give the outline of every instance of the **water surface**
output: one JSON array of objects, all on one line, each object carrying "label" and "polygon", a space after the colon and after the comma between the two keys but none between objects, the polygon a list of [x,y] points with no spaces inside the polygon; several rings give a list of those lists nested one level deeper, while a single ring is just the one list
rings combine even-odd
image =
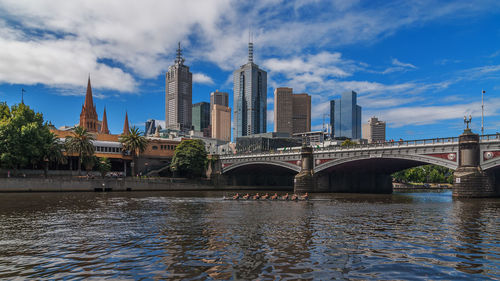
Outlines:
[{"label": "water surface", "polygon": [[500,280],[500,199],[488,199],[460,201],[451,199],[451,191],[440,193],[396,193],[392,195],[315,194],[308,202],[238,201],[222,200],[224,193],[217,192],[189,193],[184,192],[36,193],[0,194],[0,279],[104,279],[185,279],[192,280],[215,279],[349,279],[354,280],[375,279]]}]

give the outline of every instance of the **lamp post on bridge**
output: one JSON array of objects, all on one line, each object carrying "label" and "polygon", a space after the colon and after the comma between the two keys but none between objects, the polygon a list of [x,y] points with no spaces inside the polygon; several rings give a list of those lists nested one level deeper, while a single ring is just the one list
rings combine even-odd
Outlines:
[{"label": "lamp post on bridge", "polygon": [[484,135],[484,97],[485,91],[483,88],[482,93],[482,102],[481,106],[482,108],[481,125],[481,135]]}]

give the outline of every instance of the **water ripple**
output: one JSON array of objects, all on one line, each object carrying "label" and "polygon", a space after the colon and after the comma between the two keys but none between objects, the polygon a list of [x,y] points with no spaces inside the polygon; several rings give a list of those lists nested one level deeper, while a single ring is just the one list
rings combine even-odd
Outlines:
[{"label": "water ripple", "polygon": [[453,201],[449,194],[430,193],[381,195],[345,195],[317,194],[308,202],[238,202],[221,200],[222,193],[191,194],[181,193],[95,193],[43,194],[0,194],[0,279],[129,279],[179,279],[194,280],[307,279],[311,280],[340,279],[364,280],[369,279],[500,280],[500,200],[464,201]]}]

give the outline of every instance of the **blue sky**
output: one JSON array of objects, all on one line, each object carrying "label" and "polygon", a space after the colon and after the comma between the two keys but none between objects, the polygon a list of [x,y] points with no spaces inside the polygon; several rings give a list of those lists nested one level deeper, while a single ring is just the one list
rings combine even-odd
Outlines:
[{"label": "blue sky", "polygon": [[387,139],[417,139],[460,135],[463,128],[463,116],[471,114],[473,131],[480,132],[481,90],[485,89],[485,133],[500,132],[500,1],[304,1],[257,0],[253,1],[208,0],[196,1],[0,1],[0,100],[12,104],[20,102],[22,88],[26,89],[25,102],[58,127],[78,123],[87,80],[90,72],[99,119],[105,106],[111,133],[121,133],[126,110],[132,125],[143,127],[145,119],[165,119],[165,72],[173,62],[178,40],[183,46],[185,60],[194,76],[193,103],[209,100],[209,92],[216,90],[229,92],[232,105],[232,71],[246,62],[249,31],[253,33],[255,63],[268,72],[268,132],[273,130],[273,92],[275,87],[292,87],[296,93],[306,92],[312,95],[312,129],[321,129],[324,114],[329,112],[329,100],[336,98],[345,90],[358,91],[358,104],[363,107],[363,124],[373,115],[388,122]]}]

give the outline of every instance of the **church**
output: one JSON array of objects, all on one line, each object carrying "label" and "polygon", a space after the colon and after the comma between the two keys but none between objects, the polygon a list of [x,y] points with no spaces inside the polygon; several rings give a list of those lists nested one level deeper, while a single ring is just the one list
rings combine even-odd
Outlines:
[{"label": "church", "polygon": [[[81,110],[79,124],[72,127],[64,127],[57,129],[53,128],[51,131],[63,141],[69,136],[73,135],[74,129],[78,126],[85,128],[95,139],[93,142],[95,149],[95,156],[100,158],[105,157],[109,159],[112,165],[112,171],[118,173],[122,176],[130,176],[132,162],[132,156],[130,152],[124,151],[121,143],[119,139],[121,135],[129,134],[129,128],[128,113],[125,112],[123,131],[119,134],[111,134],[109,129],[106,108],[103,110],[102,120],[99,120],[95,105],[93,101],[93,97],[90,77],[89,76],[84,103]],[[180,142],[178,141],[161,138],[157,135],[152,137],[147,137],[149,142],[146,150],[138,155],[138,170],[144,175],[164,168],[169,165],[171,158],[173,157],[175,148]],[[78,171],[78,159],[77,155],[68,155],[68,163],[61,168],[73,171]],[[81,170],[85,170],[84,166]]]}]

